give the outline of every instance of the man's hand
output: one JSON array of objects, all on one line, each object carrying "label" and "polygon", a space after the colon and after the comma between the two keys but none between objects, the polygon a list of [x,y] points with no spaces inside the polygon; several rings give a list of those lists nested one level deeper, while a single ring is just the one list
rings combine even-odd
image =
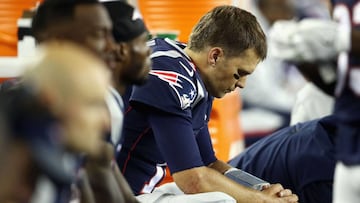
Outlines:
[{"label": "man's hand", "polygon": [[284,202],[292,203],[296,203],[298,202],[298,198],[297,195],[293,194],[291,190],[287,189],[285,189],[280,185],[282,184],[273,184],[264,188],[262,191],[265,197],[264,198],[264,202],[277,202],[286,203]]},{"label": "man's hand", "polygon": [[108,143],[102,142],[101,148],[101,152],[98,156],[87,157],[85,168],[88,175],[91,186],[97,203],[99,202],[116,203],[122,202],[131,203],[136,203],[138,202],[128,184],[114,161],[114,149],[112,145]]},{"label": "man's hand", "polygon": [[124,195],[120,192],[121,190],[115,179],[111,166],[111,161],[113,157],[113,152],[114,152],[113,148],[109,143],[103,142],[101,146],[101,153],[97,156],[88,156],[85,165],[85,170],[88,175],[89,182],[96,202],[98,203],[102,202],[113,203],[121,202],[125,202]]},{"label": "man's hand", "polygon": [[104,141],[102,142],[101,143],[100,150],[99,154],[92,155],[88,155],[87,158],[87,165],[91,165],[92,164],[98,166],[106,167],[110,167],[111,166],[111,162],[114,158],[114,149],[112,145]]},{"label": "man's hand", "polygon": [[268,39],[269,43],[269,56],[270,56],[294,62],[304,62],[325,61],[336,58],[339,53],[343,51],[348,51],[350,48],[350,30],[345,28],[340,27],[340,25],[334,21],[321,19],[306,19],[298,22],[292,21],[279,21],[274,24],[269,33]]}]

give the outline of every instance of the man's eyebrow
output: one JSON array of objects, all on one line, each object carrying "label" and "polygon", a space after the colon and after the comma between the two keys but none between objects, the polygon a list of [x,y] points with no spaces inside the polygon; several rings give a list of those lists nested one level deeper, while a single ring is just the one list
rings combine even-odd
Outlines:
[{"label": "man's eyebrow", "polygon": [[239,75],[248,75],[252,73],[250,72],[249,72],[243,69],[239,68],[238,67],[237,71]]}]

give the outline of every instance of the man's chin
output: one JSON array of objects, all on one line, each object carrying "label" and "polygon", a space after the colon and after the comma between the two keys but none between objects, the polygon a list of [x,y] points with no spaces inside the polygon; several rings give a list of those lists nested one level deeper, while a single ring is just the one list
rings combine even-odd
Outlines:
[{"label": "man's chin", "polygon": [[131,82],[132,84],[140,86],[145,84],[148,80],[148,77],[147,76],[145,77],[134,80]]},{"label": "man's chin", "polygon": [[216,92],[212,94],[211,95],[216,98],[220,98],[224,97],[226,93],[224,92]]}]

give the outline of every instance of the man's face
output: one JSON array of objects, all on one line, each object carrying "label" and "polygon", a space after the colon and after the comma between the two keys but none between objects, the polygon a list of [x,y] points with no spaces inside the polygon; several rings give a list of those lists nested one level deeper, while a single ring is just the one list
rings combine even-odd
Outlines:
[{"label": "man's face", "polygon": [[138,37],[128,42],[125,42],[125,48],[128,54],[126,54],[123,60],[119,62],[116,73],[115,73],[117,80],[123,81],[127,84],[134,84],[139,85],[143,84],[146,80],[151,67],[151,63],[150,54],[151,53],[150,48],[146,43],[148,38],[148,34],[146,32]]},{"label": "man's face", "polygon": [[84,5],[80,5],[76,7],[74,17],[74,23],[73,30],[69,31],[75,34],[74,35],[75,40],[89,48],[101,57],[107,64],[111,68],[115,68],[115,59],[114,54],[115,48],[113,39],[112,34],[112,23],[108,14],[105,8],[100,4],[92,4]]},{"label": "man's face", "polygon": [[237,87],[244,88],[246,84],[246,79],[248,75],[252,73],[255,69],[260,60],[256,53],[254,49],[247,49],[241,56],[231,57],[227,57],[223,56],[218,58],[215,66],[208,69],[209,71],[205,73],[203,77],[206,88],[212,96],[219,98],[223,97],[225,94],[234,91]]},{"label": "man's face", "polygon": [[63,114],[63,121],[66,137],[66,145],[73,150],[80,152],[85,152],[94,155],[98,154],[104,134],[109,131],[110,122],[108,110],[104,99],[109,86],[108,75],[104,70],[98,69],[89,69],[84,73],[78,73],[78,80],[74,81],[74,87],[66,97]]}]

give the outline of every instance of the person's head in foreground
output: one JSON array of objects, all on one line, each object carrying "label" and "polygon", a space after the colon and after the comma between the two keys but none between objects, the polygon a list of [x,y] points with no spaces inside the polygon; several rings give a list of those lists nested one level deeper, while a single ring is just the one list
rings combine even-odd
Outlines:
[{"label": "person's head in foreground", "polygon": [[72,44],[61,42],[52,42],[41,47],[38,60],[28,65],[28,69],[23,75],[23,83],[19,86],[1,96],[1,112],[4,116],[4,121],[0,122],[3,126],[0,142],[1,149],[0,166],[0,202],[28,202],[33,194],[38,176],[43,174],[59,185],[70,185],[74,178],[72,173],[64,168],[62,156],[65,150],[76,153],[86,153],[96,155],[99,151],[102,134],[108,129],[108,117],[104,99],[109,83],[109,74],[104,64],[98,60],[94,55]]},{"label": "person's head in foreground", "polygon": [[94,55],[86,50],[74,44],[55,41],[46,43],[39,48],[40,59],[25,72],[23,76],[24,86],[29,86],[42,103],[47,106],[49,110],[59,122],[61,133],[61,138],[66,148],[76,152],[83,152],[91,154],[95,154],[99,152],[100,143],[104,132],[108,130],[109,124],[108,111],[104,100],[109,84],[109,79],[110,75],[105,64]]},{"label": "person's head in foreground", "polygon": [[246,81],[246,77],[254,71],[257,64],[266,57],[267,51],[266,39],[263,31],[254,16],[248,12],[239,8],[232,6],[219,6],[204,15],[193,29],[189,39],[188,46],[185,52],[190,56],[197,66],[207,90],[212,95],[219,98],[232,91],[237,87],[244,88]]}]

